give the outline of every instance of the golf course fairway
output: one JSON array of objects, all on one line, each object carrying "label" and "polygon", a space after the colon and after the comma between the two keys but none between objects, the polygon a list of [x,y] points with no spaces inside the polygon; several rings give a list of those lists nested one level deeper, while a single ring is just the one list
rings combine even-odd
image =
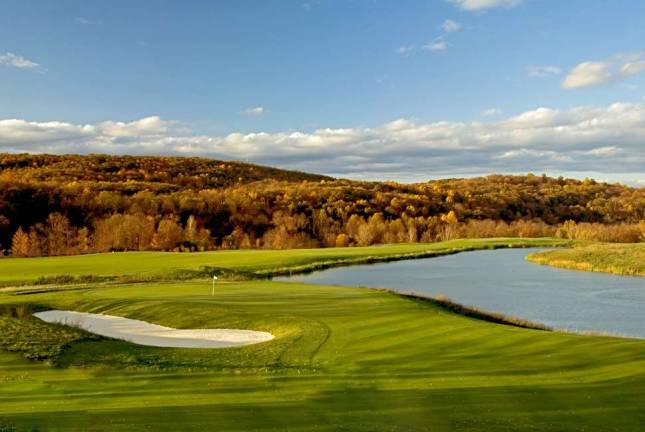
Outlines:
[{"label": "golf course fairway", "polygon": [[[428,301],[404,297],[385,291],[260,280],[221,281],[212,296],[210,280],[102,284],[38,293],[0,292],[0,430],[57,430],[334,431],[641,431],[645,422],[645,340],[579,335],[520,328],[487,322],[452,313]],[[43,323],[31,314],[51,308],[126,317],[178,329],[217,328],[250,329],[272,333],[274,340],[238,348],[214,349],[181,349],[148,347],[97,337],[68,327]],[[0,279],[17,280],[14,265],[13,270],[0,269]],[[237,254],[250,267],[254,252]],[[88,257],[56,258],[61,261],[85,258],[100,262],[101,254]],[[47,259],[24,259],[25,267]],[[282,266],[281,251],[273,257]]]}]

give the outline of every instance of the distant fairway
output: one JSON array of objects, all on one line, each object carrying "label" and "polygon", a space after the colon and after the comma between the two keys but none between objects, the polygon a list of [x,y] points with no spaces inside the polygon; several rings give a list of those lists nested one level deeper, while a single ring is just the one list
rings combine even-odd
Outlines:
[{"label": "distant fairway", "polygon": [[567,242],[556,239],[509,239],[456,240],[447,242],[435,243],[398,244],[368,247],[280,250],[235,250],[194,253],[148,252],[128,252],[56,257],[30,258],[8,258],[0,259],[0,283],[34,281],[37,277],[67,275],[73,276],[86,275],[108,276],[125,275],[135,275],[162,276],[173,271],[185,269],[197,269],[202,266],[225,268],[236,271],[260,271],[286,267],[291,267],[332,260],[348,260],[367,257],[384,257],[433,251],[441,253],[454,249],[471,249],[510,245],[521,246],[535,246],[564,244]]},{"label": "distant fairway", "polygon": [[[429,303],[369,289],[316,286],[295,283],[260,281],[221,282],[212,298],[208,280],[183,282],[128,284],[27,295],[0,294],[0,345],[17,352],[0,351],[0,430],[86,430],[350,431],[640,431],[645,423],[645,341],[553,333],[492,324],[456,315]],[[118,315],[176,328],[236,328],[269,331],[277,337],[272,341],[241,348],[216,350],[151,348],[110,340],[89,338],[83,333],[30,319],[29,309],[54,308]],[[48,358],[51,363],[25,360],[22,353]],[[287,251],[279,263],[296,258],[299,251]],[[238,252],[243,258],[270,252]],[[258,266],[272,266],[271,258],[264,258]],[[239,265],[256,266],[251,258]],[[128,268],[138,271],[134,262]]]}]

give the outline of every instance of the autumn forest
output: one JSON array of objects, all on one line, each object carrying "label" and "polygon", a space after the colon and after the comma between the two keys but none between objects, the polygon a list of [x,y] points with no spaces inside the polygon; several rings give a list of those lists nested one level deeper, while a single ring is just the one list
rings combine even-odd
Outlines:
[{"label": "autumn forest", "polygon": [[19,155],[0,154],[0,249],[4,255],[25,256],[65,255],[111,251],[142,250],[184,251],[248,248],[291,248],[345,246],[406,242],[431,242],[462,237],[536,237],[547,236],[619,242],[639,242],[645,235],[645,189],[597,182],[588,178],[583,181],[530,174],[525,176],[492,175],[478,178],[437,180],[414,184],[351,181],[242,163],[195,158],[109,156],[99,155],[81,156]]}]

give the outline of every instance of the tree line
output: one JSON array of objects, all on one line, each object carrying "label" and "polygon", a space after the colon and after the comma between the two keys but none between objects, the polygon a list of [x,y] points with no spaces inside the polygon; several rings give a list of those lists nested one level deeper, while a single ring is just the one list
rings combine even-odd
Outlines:
[{"label": "tree line", "polygon": [[519,176],[494,175],[467,179],[446,179],[413,184],[351,181],[240,163],[191,158],[103,156],[0,155],[0,249],[18,256],[59,255],[122,250],[169,250],[190,251],[223,248],[285,248],[345,246],[403,242],[429,242],[460,237],[551,236],[630,242],[643,240],[645,213],[645,190],[622,185],[533,175]]}]

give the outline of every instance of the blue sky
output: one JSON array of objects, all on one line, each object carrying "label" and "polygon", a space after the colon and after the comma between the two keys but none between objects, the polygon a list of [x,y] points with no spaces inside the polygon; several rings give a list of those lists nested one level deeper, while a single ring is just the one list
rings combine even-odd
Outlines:
[{"label": "blue sky", "polygon": [[[569,0],[283,1],[56,1],[6,2],[0,15],[0,151],[60,152],[157,153],[240,159],[357,178],[390,178],[408,181],[447,175],[475,175],[490,172],[544,172],[636,182],[645,180],[645,3],[640,1]],[[607,125],[589,138],[588,125]],[[610,128],[625,130],[616,136]],[[569,127],[563,139],[562,126]]]}]

